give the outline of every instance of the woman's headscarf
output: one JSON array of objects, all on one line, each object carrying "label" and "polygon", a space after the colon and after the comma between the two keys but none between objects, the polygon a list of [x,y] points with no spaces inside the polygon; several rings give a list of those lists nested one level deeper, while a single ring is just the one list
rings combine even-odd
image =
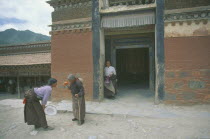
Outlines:
[{"label": "woman's headscarf", "polygon": [[52,84],[57,83],[57,80],[54,78],[50,78],[48,81],[48,85],[54,85]]},{"label": "woman's headscarf", "polygon": [[75,75],[71,74],[69,74],[67,78],[69,79],[67,80],[75,80],[76,79]]}]

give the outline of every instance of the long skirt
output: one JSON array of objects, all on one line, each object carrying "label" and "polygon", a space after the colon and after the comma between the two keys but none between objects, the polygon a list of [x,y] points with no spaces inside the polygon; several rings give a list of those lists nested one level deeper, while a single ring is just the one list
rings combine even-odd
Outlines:
[{"label": "long skirt", "polygon": [[104,96],[108,98],[110,97],[114,97],[116,93],[116,81],[114,80],[110,80],[110,83],[106,84],[108,83],[103,83],[105,84],[104,89]]},{"label": "long skirt", "polygon": [[85,103],[85,98],[84,96],[78,97],[74,97],[76,96],[72,95],[72,104],[73,102],[72,106],[74,118],[78,119],[79,121],[83,121],[85,117],[85,110],[86,112]]},{"label": "long skirt", "polygon": [[34,125],[38,127],[48,128],[46,127],[48,126],[47,123],[45,113],[43,108],[39,101],[39,99],[38,99],[36,94],[35,94],[33,89],[31,90],[29,90],[25,92],[26,103],[24,107],[24,115],[25,123],[27,123],[29,125]]}]

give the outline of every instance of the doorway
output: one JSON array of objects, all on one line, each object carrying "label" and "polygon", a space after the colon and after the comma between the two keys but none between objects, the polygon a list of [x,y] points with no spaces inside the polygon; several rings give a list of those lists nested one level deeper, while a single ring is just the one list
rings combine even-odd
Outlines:
[{"label": "doorway", "polygon": [[116,68],[118,80],[118,99],[119,99],[126,102],[140,102],[138,101],[145,102],[152,102],[154,99],[154,90],[153,92],[150,88],[150,48],[148,47],[146,48],[128,48],[116,49]]},{"label": "doorway", "polygon": [[131,48],[129,49],[117,49],[116,54],[116,68],[118,75],[118,80],[119,86],[124,85],[138,84],[139,87],[144,88],[149,88],[149,48]]},{"label": "doorway", "polygon": [[137,103],[146,102],[153,103],[155,94],[155,52],[154,33],[146,33],[144,34],[120,35],[113,35],[105,37],[105,60],[111,61],[112,66],[116,69],[117,77],[117,92],[116,99],[121,103],[128,103],[126,102]]}]

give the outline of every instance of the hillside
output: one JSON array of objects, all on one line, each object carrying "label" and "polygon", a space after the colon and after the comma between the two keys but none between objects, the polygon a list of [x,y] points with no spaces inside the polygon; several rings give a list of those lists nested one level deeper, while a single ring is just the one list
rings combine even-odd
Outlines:
[{"label": "hillside", "polygon": [[36,33],[33,32],[29,30],[21,31],[20,31],[13,29],[7,29],[7,30],[0,32],[0,45],[17,44],[27,43],[32,42],[45,41],[50,40],[50,37],[48,36]]}]

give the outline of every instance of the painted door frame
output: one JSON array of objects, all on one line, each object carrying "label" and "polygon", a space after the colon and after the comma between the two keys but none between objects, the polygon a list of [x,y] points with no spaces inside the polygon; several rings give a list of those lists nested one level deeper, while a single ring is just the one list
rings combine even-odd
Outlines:
[{"label": "painted door frame", "polygon": [[[165,64],[164,49],[164,0],[156,0],[156,4],[155,15],[156,19],[155,26],[155,104],[159,104],[159,100],[163,100],[165,92],[164,81]],[[104,43],[104,40],[100,40],[100,34],[101,36],[100,29],[101,31],[100,21],[101,19],[99,9],[99,1],[97,0],[92,0],[92,32],[93,34],[92,41],[93,65],[93,99],[99,99],[99,95],[102,89],[101,90],[101,85],[104,85],[101,83],[103,76],[104,75],[100,75],[100,70],[101,66],[100,62],[102,62],[103,61],[100,55],[100,47],[101,43]]]},{"label": "painted door frame", "polygon": [[165,76],[165,68],[164,43],[164,0],[156,0],[156,16],[155,33],[155,104],[159,104],[164,98],[165,92],[165,84],[164,80]]}]

